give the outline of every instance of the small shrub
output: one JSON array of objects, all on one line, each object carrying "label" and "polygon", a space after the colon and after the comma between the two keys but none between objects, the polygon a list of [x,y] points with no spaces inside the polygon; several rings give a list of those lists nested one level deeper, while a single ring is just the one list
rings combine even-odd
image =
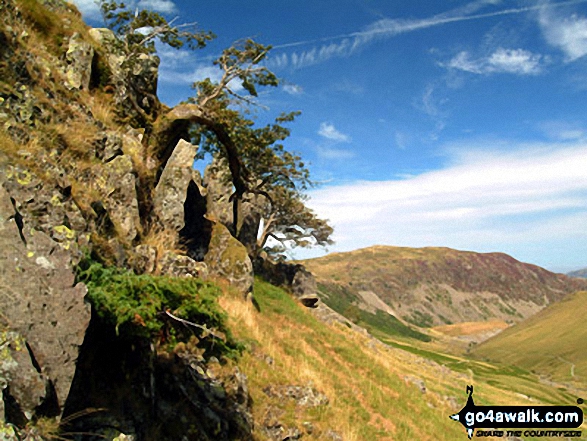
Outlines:
[{"label": "small shrub", "polygon": [[218,305],[217,300],[221,290],[214,285],[194,278],[180,278],[165,276],[137,275],[127,270],[112,267],[107,268],[98,263],[85,259],[78,267],[78,281],[85,283],[88,289],[88,298],[96,313],[108,323],[115,327],[117,334],[122,337],[137,337],[153,339],[161,346],[166,346],[172,349],[177,343],[193,341],[193,336],[199,340],[199,346],[207,351],[209,355],[236,356],[242,347],[235,341],[226,325],[227,317]]}]

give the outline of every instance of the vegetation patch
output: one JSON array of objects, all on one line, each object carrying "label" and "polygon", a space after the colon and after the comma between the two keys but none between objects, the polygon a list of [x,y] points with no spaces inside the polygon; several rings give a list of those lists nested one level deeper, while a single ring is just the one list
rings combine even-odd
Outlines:
[{"label": "vegetation patch", "polygon": [[226,324],[227,316],[218,305],[217,299],[221,291],[216,285],[193,278],[181,278],[165,276],[137,275],[129,271],[116,268],[107,268],[96,262],[85,260],[78,267],[78,281],[85,283],[88,289],[88,298],[98,316],[115,327],[118,335],[132,337],[142,337],[156,340],[158,344],[172,348],[179,342],[188,342],[196,337],[199,341],[198,346],[206,350],[211,355],[237,356],[242,347],[232,336]]}]

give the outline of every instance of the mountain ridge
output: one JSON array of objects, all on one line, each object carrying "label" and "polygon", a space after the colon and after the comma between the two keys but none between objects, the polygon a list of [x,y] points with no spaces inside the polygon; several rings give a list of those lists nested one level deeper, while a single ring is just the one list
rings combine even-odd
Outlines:
[{"label": "mountain ridge", "polygon": [[583,289],[587,286],[586,282],[549,271],[536,265],[521,262],[506,254],[497,252],[483,253],[456,250],[445,247],[410,248],[379,245],[344,253],[334,253],[323,257],[302,261],[317,278],[323,300],[332,307],[342,313],[352,305],[368,311],[385,310],[368,301],[368,297],[377,298],[387,305],[397,318],[419,326],[425,327],[471,321],[498,319],[511,323],[515,323],[534,314],[549,304],[560,300],[570,293]]}]

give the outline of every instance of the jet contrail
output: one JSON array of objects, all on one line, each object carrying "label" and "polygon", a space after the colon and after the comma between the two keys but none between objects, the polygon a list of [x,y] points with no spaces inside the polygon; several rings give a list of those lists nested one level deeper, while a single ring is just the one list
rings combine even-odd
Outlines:
[{"label": "jet contrail", "polygon": [[388,26],[380,29],[374,29],[333,36],[282,44],[273,46],[273,49],[283,49],[311,44],[320,43],[348,38],[366,37],[369,39],[378,35],[389,35],[393,36],[403,33],[431,27],[450,23],[488,18],[505,15],[510,15],[533,11],[543,8],[551,8],[586,3],[587,0],[569,0],[556,3],[550,3],[520,8],[513,8],[487,13],[443,18],[439,15],[429,18],[414,20],[386,19],[378,20],[375,24],[381,23]]}]

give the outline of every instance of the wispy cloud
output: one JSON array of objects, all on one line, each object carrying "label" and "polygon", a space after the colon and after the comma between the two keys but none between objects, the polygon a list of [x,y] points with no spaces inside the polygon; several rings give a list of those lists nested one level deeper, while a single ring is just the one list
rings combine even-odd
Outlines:
[{"label": "wispy cloud", "polygon": [[446,246],[465,249],[509,251],[518,243],[530,243],[547,242],[555,236],[564,239],[582,238],[587,248],[587,233],[581,223],[587,220],[587,144],[578,143],[571,145],[535,145],[515,146],[516,152],[482,151],[488,146],[480,145],[473,151],[465,151],[460,147],[452,151],[452,163],[445,168],[400,180],[355,183],[350,185],[328,187],[312,192],[310,206],[322,217],[330,219],[335,228],[336,250],[349,250],[376,244],[388,244],[410,246]]},{"label": "wispy cloud", "polygon": [[341,132],[331,123],[323,122],[320,126],[318,133],[321,136],[329,140],[337,142],[343,142],[347,143],[351,141],[351,138],[347,135]]},{"label": "wispy cloud", "polygon": [[576,14],[566,17],[560,17],[554,9],[547,7],[551,4],[545,3],[539,13],[539,22],[546,39],[550,44],[562,50],[566,57],[567,61],[573,61],[587,54],[587,18]]},{"label": "wispy cloud", "polygon": [[323,160],[338,160],[351,159],[356,156],[354,152],[350,150],[329,146],[316,146],[316,153],[319,158]]},{"label": "wispy cloud", "polygon": [[533,53],[523,49],[510,49],[498,48],[493,53],[486,57],[476,59],[472,59],[468,51],[463,51],[458,54],[443,66],[450,68],[477,74],[487,74],[506,73],[520,75],[534,75],[539,74],[542,70],[542,55]]},{"label": "wispy cloud", "polygon": [[286,84],[283,86],[283,90],[290,95],[300,95],[303,93],[303,89],[301,86],[294,84]]},{"label": "wispy cloud", "polygon": [[556,141],[578,141],[587,139],[587,132],[580,123],[568,121],[561,121],[553,120],[551,121],[546,121],[539,124],[539,130],[543,132],[549,139]]},{"label": "wispy cloud", "polygon": [[332,58],[350,56],[368,44],[377,39],[391,38],[401,34],[453,23],[522,13],[540,10],[549,10],[556,7],[587,2],[587,0],[574,0],[524,7],[503,9],[484,13],[476,13],[485,7],[498,5],[502,2],[495,0],[477,0],[466,5],[441,14],[426,18],[418,19],[401,19],[389,18],[381,19],[367,26],[361,31],[335,36],[289,43],[274,46],[275,49],[287,49],[314,44],[319,45],[311,49],[296,52],[279,54],[272,59],[276,66],[281,67],[290,66],[294,68],[301,68],[324,62]]}]

